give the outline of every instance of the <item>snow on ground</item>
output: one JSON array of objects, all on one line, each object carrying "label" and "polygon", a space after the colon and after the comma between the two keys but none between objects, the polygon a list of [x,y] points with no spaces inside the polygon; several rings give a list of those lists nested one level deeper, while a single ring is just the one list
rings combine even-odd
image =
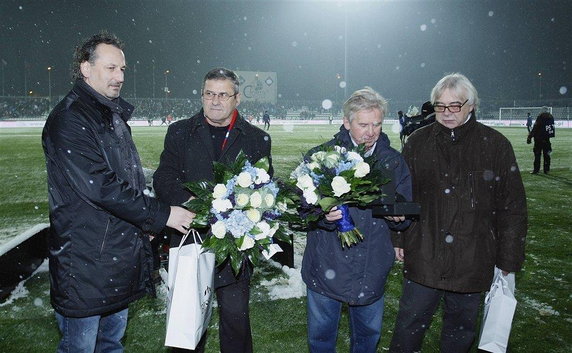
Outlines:
[{"label": "snow on ground", "polygon": [[34,272],[28,279],[21,281],[11,293],[10,297],[4,302],[0,303],[0,307],[12,304],[16,299],[23,298],[28,296],[29,292],[25,286],[26,281],[30,278],[32,278],[35,274],[43,272],[49,272],[48,262],[47,258]]}]

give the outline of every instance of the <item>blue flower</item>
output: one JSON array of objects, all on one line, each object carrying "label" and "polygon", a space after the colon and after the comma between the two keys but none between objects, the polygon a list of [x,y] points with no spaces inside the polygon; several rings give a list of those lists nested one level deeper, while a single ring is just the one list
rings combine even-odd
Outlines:
[{"label": "blue flower", "polygon": [[246,234],[253,228],[255,224],[247,217],[245,213],[239,210],[233,210],[229,215],[227,219],[224,221],[227,228],[236,239]]}]

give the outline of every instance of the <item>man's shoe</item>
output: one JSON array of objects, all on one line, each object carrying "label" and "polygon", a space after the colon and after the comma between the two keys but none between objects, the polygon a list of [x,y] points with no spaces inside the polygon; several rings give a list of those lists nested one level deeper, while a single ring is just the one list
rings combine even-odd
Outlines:
[{"label": "man's shoe", "polygon": [[544,171],[544,174],[548,174],[550,172],[548,171]]}]

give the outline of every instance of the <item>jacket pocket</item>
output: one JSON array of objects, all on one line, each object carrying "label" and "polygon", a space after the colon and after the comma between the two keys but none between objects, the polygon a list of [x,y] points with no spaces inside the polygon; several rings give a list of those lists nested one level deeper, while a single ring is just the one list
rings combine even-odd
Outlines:
[{"label": "jacket pocket", "polygon": [[108,218],[107,223],[105,227],[104,234],[103,234],[97,257],[97,260],[100,260],[102,258],[106,244],[107,237],[110,231],[111,219],[112,218]]}]

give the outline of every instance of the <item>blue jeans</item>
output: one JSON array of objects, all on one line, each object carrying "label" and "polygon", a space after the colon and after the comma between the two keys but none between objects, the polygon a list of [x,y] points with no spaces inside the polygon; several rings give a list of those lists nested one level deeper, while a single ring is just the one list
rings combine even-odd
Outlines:
[{"label": "blue jeans", "polygon": [[[342,302],[328,297],[311,290],[307,288],[308,341],[310,353],[331,353],[336,351],[336,344],[339,320],[341,316]],[[350,353],[374,353],[381,335],[384,301],[384,296],[373,303],[368,305],[349,305],[350,336]]]},{"label": "blue jeans", "polygon": [[62,337],[58,346],[57,353],[123,353],[123,347],[121,343],[127,324],[128,309],[127,308],[120,311],[107,314],[80,318],[66,317],[56,312],[55,314]]}]

